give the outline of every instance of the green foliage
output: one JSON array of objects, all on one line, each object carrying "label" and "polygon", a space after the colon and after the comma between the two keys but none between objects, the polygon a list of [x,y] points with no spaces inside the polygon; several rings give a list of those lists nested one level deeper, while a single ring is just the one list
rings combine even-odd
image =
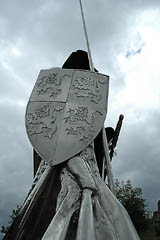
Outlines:
[{"label": "green foliage", "polygon": [[12,210],[12,214],[8,217],[10,217],[9,223],[8,221],[8,226],[5,226],[3,224],[0,230],[0,231],[2,234],[6,234],[9,228],[9,227],[15,219],[19,212],[21,208],[21,206],[17,205],[15,209]]},{"label": "green foliage", "polygon": [[9,227],[7,226],[2,225],[1,230],[0,228],[0,232],[3,234],[6,234],[8,231]]},{"label": "green foliage", "polygon": [[155,224],[154,222],[155,233],[156,231],[156,236],[159,237],[160,235],[160,222],[156,222]]},{"label": "green foliage", "polygon": [[134,225],[138,232],[143,229],[147,228],[148,216],[149,214],[147,208],[148,204],[147,204],[145,199],[142,198],[142,189],[140,188],[133,188],[133,187],[130,180],[128,180],[125,184],[124,181],[120,182],[117,179],[115,182],[116,189],[116,193],[117,197],[122,204],[125,208],[130,216]]},{"label": "green foliage", "polygon": [[147,228],[148,229],[143,229],[139,234],[141,240],[160,240],[160,239],[156,234],[155,229],[155,225],[152,220],[150,220],[148,225]]}]

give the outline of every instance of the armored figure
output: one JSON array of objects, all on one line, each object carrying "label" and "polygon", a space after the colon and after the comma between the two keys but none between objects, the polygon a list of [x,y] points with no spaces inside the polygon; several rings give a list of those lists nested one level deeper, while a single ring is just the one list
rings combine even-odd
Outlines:
[{"label": "armored figure", "polygon": [[[102,75],[95,81],[95,73],[88,72],[86,74],[80,69],[89,70],[89,65],[87,53],[80,50],[72,54],[63,65],[63,74],[58,80],[56,77],[59,70],[55,69],[50,70],[48,79],[42,71],[35,89],[38,99],[40,95],[42,100],[37,100],[33,92],[31,96],[31,102],[28,106],[28,113],[26,123],[29,137],[36,151],[41,155],[42,159],[34,179],[32,187],[26,199],[20,212],[4,238],[6,240],[16,239],[21,240],[105,240],[138,240],[139,238],[135,229],[125,209],[116,198],[102,178],[103,160],[104,151],[101,142],[102,132],[106,111],[101,108],[106,108],[105,101],[107,102],[107,95],[103,98],[100,94],[101,87],[105,92],[109,79]],[[68,88],[69,95],[65,96],[63,89],[59,88],[60,80],[69,82],[71,78],[72,84],[65,83],[65,88]],[[60,94],[67,99],[66,103],[59,98]],[[58,97],[58,103],[49,101]],[[80,105],[77,105],[76,98],[79,99]],[[55,124],[56,121],[61,122],[60,126]],[[53,84],[58,87],[55,89],[51,88]],[[93,103],[90,108],[87,108],[89,103]],[[59,114],[63,112],[62,116]]]}]

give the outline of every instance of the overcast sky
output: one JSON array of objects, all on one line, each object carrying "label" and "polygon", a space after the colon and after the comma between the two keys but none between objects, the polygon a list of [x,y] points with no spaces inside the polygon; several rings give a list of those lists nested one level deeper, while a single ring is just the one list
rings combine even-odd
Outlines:
[{"label": "overcast sky", "polygon": [[[134,186],[142,188],[145,197],[149,203],[150,210],[157,210],[157,201],[160,197],[159,181],[160,177],[160,126],[160,69],[159,65],[160,47],[160,0],[84,0],[84,8],[94,65],[100,72],[110,76],[110,88],[108,112],[105,125],[115,127],[119,114],[123,113],[125,117],[118,145],[118,154],[113,162],[113,169],[114,177],[123,180],[131,180]],[[0,111],[1,115],[0,124],[0,225],[5,224],[12,209],[18,204],[22,203],[32,182],[33,172],[32,149],[25,131],[24,118],[26,105],[40,69],[55,67],[60,67],[73,50],[86,49],[78,0],[26,0],[1,0],[0,7]]]}]

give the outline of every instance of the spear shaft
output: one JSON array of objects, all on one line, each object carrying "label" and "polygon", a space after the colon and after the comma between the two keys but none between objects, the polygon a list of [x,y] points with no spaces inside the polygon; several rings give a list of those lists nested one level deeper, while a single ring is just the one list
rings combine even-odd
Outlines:
[{"label": "spear shaft", "polygon": [[[102,137],[103,141],[103,145],[105,161],[105,164],[103,164],[103,168],[105,165],[107,166],[106,171],[107,169],[107,173],[108,183],[109,187],[113,193],[114,194],[115,194],[114,187],[114,182],[112,172],[111,166],[109,153],[107,140],[106,138],[105,129],[103,125],[103,133]],[[90,67],[90,71],[91,71],[95,72],[93,63],[91,53],[89,42],[87,31],[86,25],[85,22],[84,12],[83,11],[82,0],[79,0],[80,6],[82,17],[83,25],[85,36],[88,52],[89,63]],[[104,172],[104,169],[103,170]]]},{"label": "spear shaft", "polygon": [[83,1],[79,0],[80,6],[82,17],[83,25],[85,36],[87,46],[88,52],[88,56],[89,60],[90,70],[94,72],[94,65],[93,64],[91,52],[89,42],[87,31],[85,20],[84,13],[83,9],[82,2]]}]

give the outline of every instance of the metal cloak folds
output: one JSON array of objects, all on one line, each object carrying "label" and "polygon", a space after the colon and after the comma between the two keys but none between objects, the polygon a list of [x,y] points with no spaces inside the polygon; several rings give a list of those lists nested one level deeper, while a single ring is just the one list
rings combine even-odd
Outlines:
[{"label": "metal cloak folds", "polygon": [[[44,158],[41,162],[33,183],[32,187],[26,199],[20,212],[4,238],[6,240],[81,240],[139,240],[137,233],[126,211],[110,190],[106,184],[101,178],[97,164],[99,157],[95,157],[94,139],[103,126],[106,110],[106,103],[108,88],[108,77],[92,73],[73,69],[89,69],[88,58],[87,53],[83,51],[77,51],[71,55],[63,66],[64,68],[73,70],[65,70],[53,69],[41,72],[30,99],[27,109],[27,116],[26,123],[30,140],[38,153]],[[99,156],[103,151],[103,146],[99,146]],[[61,86],[65,83],[65,91]],[[64,101],[60,96],[65,96]]]}]

